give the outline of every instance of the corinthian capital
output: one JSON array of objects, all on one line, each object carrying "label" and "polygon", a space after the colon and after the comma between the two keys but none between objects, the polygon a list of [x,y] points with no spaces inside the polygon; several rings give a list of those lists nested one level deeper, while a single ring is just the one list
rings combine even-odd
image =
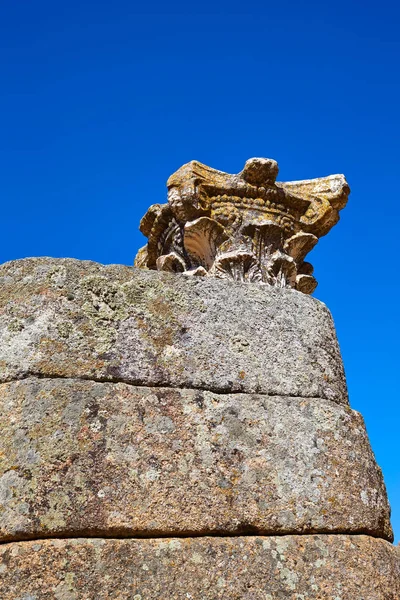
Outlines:
[{"label": "corinthian capital", "polygon": [[257,282],[280,287],[291,287],[305,293],[312,293],[317,285],[311,264],[304,259],[321,236],[325,235],[339,221],[339,212],[346,204],[350,190],[343,175],[334,175],[322,178],[290,182],[277,182],[278,164],[273,159],[253,158],[247,161],[241,173],[233,175],[213,169],[194,160],[183,166],[168,179],[168,204],[153,204],[141,221],[140,228],[143,234],[148,237],[148,244],[138,252],[134,265],[143,268],[185,273],[189,275],[226,278],[244,282]]}]

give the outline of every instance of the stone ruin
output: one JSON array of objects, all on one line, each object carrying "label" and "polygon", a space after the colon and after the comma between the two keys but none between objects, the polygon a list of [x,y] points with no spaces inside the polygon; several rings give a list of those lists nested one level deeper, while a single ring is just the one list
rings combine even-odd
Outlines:
[{"label": "stone ruin", "polygon": [[277,183],[278,166],[275,160],[255,158],[247,161],[242,172],[237,175],[231,175],[215,170],[195,161],[181,167],[168,181],[168,203],[152,205],[141,222],[140,229],[148,239],[148,244],[139,251],[135,264],[139,267],[199,276],[211,276],[245,282],[260,282],[277,287],[290,287],[309,294],[314,291],[317,283],[313,276],[313,266],[304,260],[322,235],[326,234],[339,219],[339,212],[346,204],[350,189],[343,175],[295,182]]},{"label": "stone ruin", "polygon": [[154,599],[339,600],[400,600],[400,553],[394,546],[386,490],[369,443],[361,415],[349,407],[344,371],[331,315],[325,305],[309,295],[317,285],[306,255],[337,221],[350,193],[343,175],[279,184],[276,161],[252,158],[239,175],[227,175],[194,161],[178,170],[168,181],[168,204],[152,206],[140,224],[149,244],[137,254],[136,268],[69,259],[32,258],[12,261],[0,266],[0,593],[1,600],[150,600]]}]

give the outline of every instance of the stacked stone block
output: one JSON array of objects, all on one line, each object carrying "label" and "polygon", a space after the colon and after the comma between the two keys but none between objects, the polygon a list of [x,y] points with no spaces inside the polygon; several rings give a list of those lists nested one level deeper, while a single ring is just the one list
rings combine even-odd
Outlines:
[{"label": "stacked stone block", "polygon": [[0,268],[0,597],[5,600],[191,599],[396,600],[400,597],[400,555],[391,543],[390,511],[382,476],[371,450],[361,415],[349,407],[341,358],[330,313],[322,303],[299,291],[98,264],[86,261],[38,258],[9,262]]}]

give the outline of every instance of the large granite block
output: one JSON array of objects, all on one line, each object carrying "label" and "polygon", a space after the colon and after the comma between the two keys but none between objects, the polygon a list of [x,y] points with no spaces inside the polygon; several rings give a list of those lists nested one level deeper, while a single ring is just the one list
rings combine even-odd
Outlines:
[{"label": "large granite block", "polygon": [[342,362],[331,317],[325,305],[315,299],[293,290],[207,278],[192,277],[68,259],[35,258],[9,262],[0,267],[0,381],[6,381],[31,375],[82,378],[128,382],[140,385],[196,388],[224,392],[240,391],[278,395],[325,398],[347,404],[347,394]]},{"label": "large granite block", "polygon": [[400,596],[400,551],[385,541],[364,536],[330,535],[298,536],[259,537],[135,540],[98,539],[44,540],[6,544],[0,547],[0,583],[2,600],[158,600],[162,598],[174,600],[398,600]]},{"label": "large granite block", "polygon": [[29,379],[0,385],[0,536],[2,540],[69,535],[140,536],[261,533],[350,532],[366,533],[391,539],[390,512],[381,473],[372,454],[361,416],[347,407],[327,400],[242,394],[221,394],[196,390],[136,387],[131,385],[66,379]]}]

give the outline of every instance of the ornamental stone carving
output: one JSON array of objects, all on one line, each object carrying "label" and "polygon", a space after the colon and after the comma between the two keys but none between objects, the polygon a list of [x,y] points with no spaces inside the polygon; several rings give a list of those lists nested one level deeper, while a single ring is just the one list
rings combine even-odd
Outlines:
[{"label": "ornamental stone carving", "polygon": [[350,190],[343,175],[334,175],[316,179],[288,182],[277,182],[278,164],[274,159],[252,158],[247,161],[241,174],[232,175],[216,170],[195,161],[185,164],[168,179],[168,204],[153,204],[141,221],[140,230],[148,239],[147,245],[138,251],[134,266],[155,270],[186,273],[187,275],[223,278],[244,282],[256,282],[277,287],[290,287],[309,294],[313,292],[317,284],[313,274],[313,266],[304,260],[320,237],[328,233],[339,219],[339,212],[346,204]]}]

